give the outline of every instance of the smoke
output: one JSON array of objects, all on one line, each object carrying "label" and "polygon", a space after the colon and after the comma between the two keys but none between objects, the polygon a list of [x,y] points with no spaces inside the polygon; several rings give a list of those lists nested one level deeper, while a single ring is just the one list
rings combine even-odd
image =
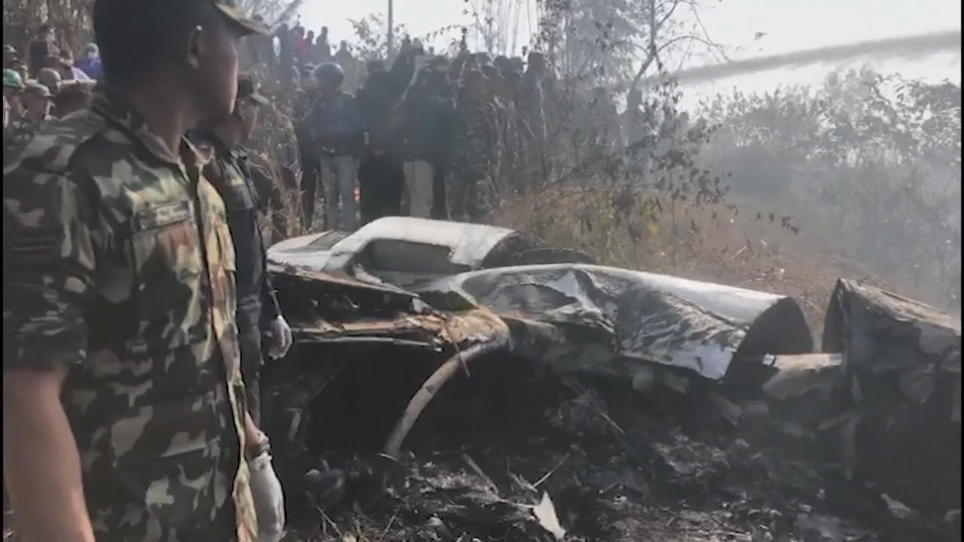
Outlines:
[{"label": "smoke", "polygon": [[[687,69],[673,73],[672,77],[679,81],[692,83],[713,80],[740,74],[757,72],[786,67],[794,67],[831,61],[841,61],[859,57],[882,58],[911,58],[942,50],[961,51],[961,31],[951,31],[913,36],[858,42],[844,45],[824,47],[813,49]],[[654,82],[657,77],[650,77],[643,82]]]}]

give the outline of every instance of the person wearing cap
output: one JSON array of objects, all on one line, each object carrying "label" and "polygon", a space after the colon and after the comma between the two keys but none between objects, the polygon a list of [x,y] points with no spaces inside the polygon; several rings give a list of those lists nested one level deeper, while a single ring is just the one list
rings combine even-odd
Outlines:
[{"label": "person wearing cap", "polygon": [[24,88],[24,80],[18,72],[12,69],[3,69],[3,95],[12,102],[16,98],[17,98]]},{"label": "person wearing cap", "polygon": [[356,228],[358,220],[355,193],[359,160],[364,144],[365,125],[364,120],[353,96],[341,89],[345,74],[337,63],[324,63],[317,67],[314,74],[319,84],[318,96],[307,116],[303,134],[310,152],[302,153],[312,157],[304,167],[306,171],[316,174],[306,174],[303,180],[304,215],[306,227],[310,227],[313,221],[315,188],[319,172],[325,191],[325,216],[327,229],[352,231]]},{"label": "person wearing cap", "polygon": [[21,93],[24,87],[24,83],[19,73],[10,69],[3,70],[3,94],[5,106],[5,110],[7,114],[4,133],[4,149],[6,152],[6,147],[10,133],[9,129],[12,125],[14,120],[20,117],[23,111],[21,99]]},{"label": "person wearing cap", "polygon": [[20,539],[35,541],[231,541],[278,540],[258,530],[265,517],[280,514],[280,489],[269,462],[268,444],[247,413],[236,326],[235,259],[223,201],[201,171],[200,157],[183,135],[203,119],[226,116],[233,110],[237,89],[237,40],[260,27],[242,15],[234,0],[94,0],[92,18],[103,61],[105,82],[90,110],[46,123],[13,164],[4,167],[3,404],[4,483],[9,491]]},{"label": "person wearing cap", "polygon": [[34,135],[44,122],[50,119],[49,113],[51,96],[48,89],[35,81],[28,81],[20,95],[20,101],[22,105],[22,113],[11,121],[6,142],[4,148],[5,154],[13,155],[20,151]]},{"label": "person wearing cap", "polygon": [[50,119],[50,115],[51,93],[47,87],[35,81],[30,80],[26,84],[24,90],[21,95],[26,120],[35,125],[39,124]]},{"label": "person wearing cap", "polygon": [[12,67],[13,62],[20,59],[19,53],[15,47],[6,43],[3,47],[3,69],[7,69]]},{"label": "person wearing cap", "polygon": [[93,85],[86,82],[71,82],[73,83],[64,84],[59,92],[53,98],[53,105],[52,116],[55,118],[63,118],[78,111],[82,111],[87,109],[92,105],[93,97]]},{"label": "person wearing cap", "polygon": [[55,94],[59,92],[61,86],[63,81],[60,73],[57,69],[51,68],[42,68],[38,74],[37,81],[47,87],[51,94]]},{"label": "person wearing cap", "polygon": [[237,315],[241,352],[241,368],[248,394],[248,409],[257,424],[260,420],[260,372],[263,364],[262,347],[273,360],[284,357],[292,343],[291,330],[283,317],[266,268],[266,248],[258,222],[258,213],[267,194],[260,194],[246,150],[242,145],[248,141],[256,123],[258,107],[268,103],[267,99],[260,95],[252,79],[243,76],[239,79],[237,103],[233,114],[222,118],[208,120],[192,133],[192,140],[209,158],[203,172],[224,199],[236,257],[238,310]]},{"label": "person wearing cap", "polygon": [[4,69],[10,69],[19,74],[22,80],[28,79],[28,71],[26,63],[21,59],[15,59]]}]

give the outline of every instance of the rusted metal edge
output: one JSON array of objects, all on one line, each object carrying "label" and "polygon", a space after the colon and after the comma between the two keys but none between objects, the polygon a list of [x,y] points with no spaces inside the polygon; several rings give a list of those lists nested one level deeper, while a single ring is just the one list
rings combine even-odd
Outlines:
[{"label": "rusted metal edge", "polygon": [[384,453],[392,457],[398,457],[402,445],[418,418],[443,385],[454,377],[462,366],[480,357],[506,348],[509,342],[507,335],[494,338],[487,342],[473,345],[458,352],[446,361],[434,372],[428,378],[416,392],[411,399],[401,417],[396,424],[385,445]]},{"label": "rusted metal edge", "polygon": [[273,275],[278,275],[297,281],[317,286],[319,284],[355,289],[359,289],[412,298],[419,297],[415,293],[386,284],[376,284],[355,279],[347,275],[324,272],[304,267],[290,265],[269,261],[267,270]]}]

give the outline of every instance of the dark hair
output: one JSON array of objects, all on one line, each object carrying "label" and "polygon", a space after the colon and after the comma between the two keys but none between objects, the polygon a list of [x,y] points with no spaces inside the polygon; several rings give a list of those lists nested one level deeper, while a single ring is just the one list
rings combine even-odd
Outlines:
[{"label": "dark hair", "polygon": [[81,84],[72,84],[68,85],[64,85],[60,90],[53,98],[54,109],[61,117],[65,109],[74,110],[85,107],[90,104],[92,97],[92,91],[88,86]]},{"label": "dark hair", "polygon": [[172,59],[178,42],[186,37],[195,26],[207,24],[219,15],[212,1],[192,0],[95,0],[93,11],[93,23],[96,42],[99,46],[105,79],[112,83],[131,84],[140,82],[144,76],[156,69],[158,65]]}]

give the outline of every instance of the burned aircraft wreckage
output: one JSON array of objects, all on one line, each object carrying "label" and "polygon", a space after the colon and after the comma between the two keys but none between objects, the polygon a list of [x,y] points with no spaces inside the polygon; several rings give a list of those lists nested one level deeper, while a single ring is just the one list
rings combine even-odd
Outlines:
[{"label": "burned aircraft wreckage", "polygon": [[[273,439],[279,470],[291,493],[299,493],[303,474],[331,449],[373,452],[395,466],[405,455],[403,445],[437,440],[435,433],[473,434],[471,421],[451,419],[472,411],[499,410],[480,401],[511,404],[508,419],[526,417],[516,384],[529,378],[565,382],[587,378],[641,397],[668,396],[697,403],[730,431],[728,438],[781,449],[790,464],[815,464],[874,494],[874,502],[906,527],[898,539],[927,539],[960,527],[960,321],[921,304],[855,281],[840,280],[832,297],[819,350],[795,300],[785,296],[643,272],[599,266],[580,253],[543,247],[517,232],[489,226],[395,217],[380,219],[351,234],[329,232],[286,240],[269,249],[270,270],[297,343],[289,358],[267,369],[264,422]],[[856,539],[815,512],[790,522],[793,533],[817,532],[817,539]],[[651,443],[653,452],[677,475],[682,460],[670,444]],[[789,485],[809,485],[818,504],[827,498],[824,482],[813,480]],[[469,470],[496,487],[474,461]],[[609,531],[582,539],[618,539]],[[472,380],[489,389],[457,387]],[[450,531],[427,538],[456,539]],[[623,439],[630,430],[612,421]],[[559,534],[540,520],[541,532]]]}]

